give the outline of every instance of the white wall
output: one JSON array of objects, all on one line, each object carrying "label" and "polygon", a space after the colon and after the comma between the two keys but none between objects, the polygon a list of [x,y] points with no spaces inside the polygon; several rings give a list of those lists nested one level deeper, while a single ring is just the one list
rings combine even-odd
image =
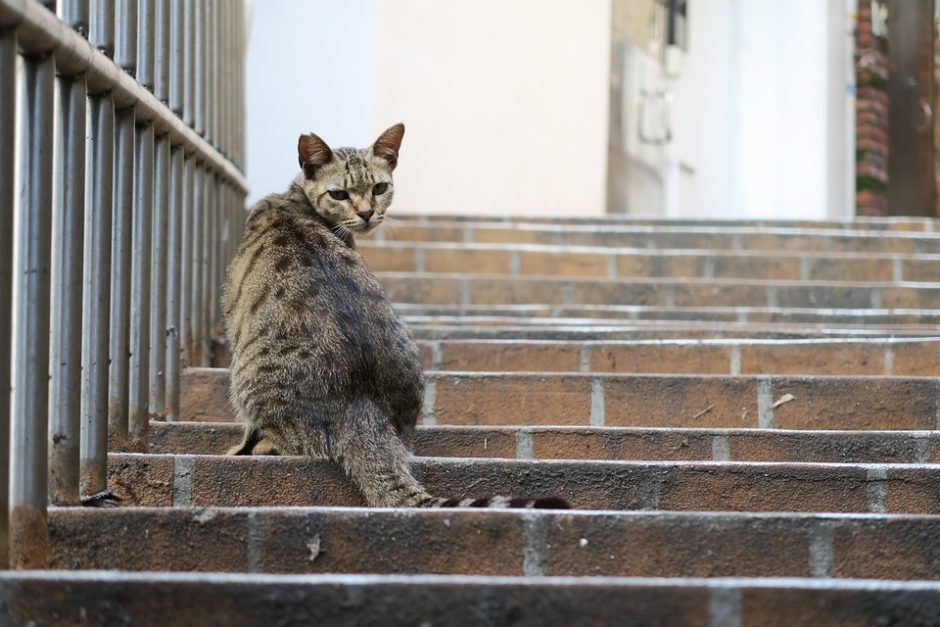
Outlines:
[{"label": "white wall", "polygon": [[401,120],[407,128],[396,178],[396,207],[403,211],[501,214],[604,213],[611,8],[609,0],[377,0],[373,133]]},{"label": "white wall", "polygon": [[299,171],[296,150],[298,135],[304,132],[314,131],[333,146],[366,145],[374,139],[370,137],[373,77],[374,0],[255,0],[253,10],[246,69],[247,93],[247,177],[250,188],[249,203],[272,192],[282,192]]}]

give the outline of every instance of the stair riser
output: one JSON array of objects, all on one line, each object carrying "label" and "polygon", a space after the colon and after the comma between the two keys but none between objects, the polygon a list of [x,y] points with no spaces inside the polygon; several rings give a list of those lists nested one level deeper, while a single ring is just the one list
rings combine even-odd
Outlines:
[{"label": "stair riser", "polygon": [[527,580],[471,578],[292,577],[238,578],[219,576],[145,578],[104,574],[85,577],[77,574],[38,578],[27,575],[0,575],[0,618],[9,624],[108,625],[118,622],[142,627],[203,627],[207,625],[387,625],[391,620],[402,625],[444,624],[481,626],[554,624],[612,626],[626,624],[691,626],[726,625],[789,627],[793,625],[901,625],[934,624],[940,621],[940,586],[929,584],[862,583],[854,585],[793,580],[690,582],[627,579],[563,580]]},{"label": "stair riser", "polygon": [[[450,428],[419,427],[412,438],[415,455],[433,457],[471,457],[475,458],[682,461],[778,461],[825,463],[940,463],[940,434],[921,432],[917,435],[855,432],[794,432],[677,430],[551,430],[471,427],[454,429]],[[243,426],[236,424],[204,423],[151,423],[148,439],[153,454],[222,454],[242,440]]]},{"label": "stair riser", "polygon": [[[833,517],[646,514],[566,514],[536,515],[478,511],[382,511],[306,509],[302,510],[150,510],[122,511],[52,510],[49,520],[52,568],[215,572],[429,574],[668,577],[827,577],[916,580],[940,578],[940,561],[936,553],[936,538],[940,536],[940,518],[837,518]],[[308,545],[319,540],[319,550],[314,558]]]},{"label": "stair riser", "polygon": [[442,224],[438,225],[398,225],[385,228],[385,232],[375,241],[404,242],[459,242],[485,244],[532,244],[562,246],[592,246],[657,250],[682,249],[748,251],[790,251],[794,252],[932,254],[940,253],[940,237],[910,233],[855,233],[823,232],[813,229],[767,229],[760,231],[745,228],[733,229],[682,227],[670,229],[613,225],[604,227],[590,225],[555,227],[534,225],[495,226]]},{"label": "stair riser", "polygon": [[519,372],[543,371],[562,372],[696,374],[745,375],[753,374],[937,376],[940,372],[940,342],[887,343],[883,342],[851,343],[762,344],[758,342],[743,342],[735,344],[704,344],[693,342],[680,342],[665,344],[615,344],[492,342],[445,342],[420,342],[422,362],[426,371]]},{"label": "stair riser", "polygon": [[[453,460],[418,458],[413,463],[413,470],[431,494],[450,497],[481,498],[494,495],[538,496],[555,495],[567,499],[575,508],[601,510],[752,511],[940,513],[940,474],[928,466],[897,466],[651,462],[531,462],[496,460]],[[238,458],[218,456],[166,456],[115,454],[109,455],[109,485],[131,505],[158,506],[362,506],[361,496],[336,465],[297,457]]]},{"label": "stair riser", "polygon": [[398,303],[415,303],[435,305],[516,305],[533,303],[559,305],[638,305],[668,307],[710,307],[715,306],[876,309],[889,308],[920,309],[940,309],[940,287],[879,284],[814,284],[720,281],[656,280],[613,281],[585,279],[526,278],[380,273],[380,277],[391,300]]},{"label": "stair riser", "polygon": [[431,341],[450,340],[506,340],[571,341],[599,340],[606,341],[665,339],[780,339],[893,337],[898,338],[936,337],[937,326],[873,326],[857,325],[841,328],[837,325],[820,324],[810,325],[761,325],[714,322],[699,323],[691,322],[640,324],[633,321],[619,321],[615,324],[606,323],[593,325],[580,321],[576,324],[529,325],[526,320],[511,320],[498,326],[484,327],[446,323],[422,325],[410,324],[415,338]]},{"label": "stair riser", "polygon": [[[870,378],[753,377],[550,374],[431,374],[427,376],[426,405],[422,424],[485,425],[536,425],[748,428],[753,427],[792,429],[936,429],[940,383],[934,379]],[[189,369],[182,378],[181,418],[188,421],[226,422],[232,420],[228,399],[228,369]]]},{"label": "stair riser", "polygon": [[902,281],[940,281],[940,263],[935,259],[867,255],[863,258],[769,253],[761,255],[708,252],[700,254],[672,254],[655,251],[577,251],[556,247],[545,250],[533,250],[509,246],[477,246],[462,244],[417,246],[412,243],[374,244],[364,241],[359,247],[372,271],[459,273],[471,268],[478,274],[501,274],[517,276],[540,275],[612,278],[727,278],[785,280],[883,282]]}]

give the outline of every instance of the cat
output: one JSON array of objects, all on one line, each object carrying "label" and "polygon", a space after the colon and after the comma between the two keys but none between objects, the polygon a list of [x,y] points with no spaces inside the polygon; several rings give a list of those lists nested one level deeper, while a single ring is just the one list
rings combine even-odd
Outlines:
[{"label": "cat", "polygon": [[226,334],[232,348],[231,397],[239,421],[245,425],[244,440],[228,454],[275,454],[304,455],[338,462],[371,506],[444,507],[518,507],[568,509],[568,503],[557,497],[533,499],[498,496],[480,499],[449,499],[430,495],[410,472],[411,453],[403,441],[414,428],[423,402],[424,380],[417,345],[391,305],[379,280],[370,272],[356,248],[354,236],[371,232],[382,223],[394,195],[393,173],[405,129],[399,123],[385,131],[368,149],[332,148],[314,133],[299,136],[298,159],[302,172],[285,193],[269,195],[251,208],[242,241],[227,271],[223,297]]}]

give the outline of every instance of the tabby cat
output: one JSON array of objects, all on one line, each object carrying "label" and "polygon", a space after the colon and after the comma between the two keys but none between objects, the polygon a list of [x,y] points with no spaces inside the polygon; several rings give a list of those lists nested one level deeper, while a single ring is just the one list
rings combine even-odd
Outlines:
[{"label": "tabby cat", "polygon": [[449,507],[453,506],[567,508],[567,503],[560,498],[526,499],[502,497],[458,500],[431,496],[413,476],[409,467],[410,453],[402,438],[414,428],[423,401],[424,381],[418,350],[407,328],[396,315],[380,283],[368,269],[355,247],[354,234],[366,234],[381,224],[394,195],[393,174],[405,128],[400,123],[388,129],[368,149],[331,148],[314,133],[299,137],[298,156],[302,172],[285,193],[270,195],[254,205],[248,217],[244,237],[229,268],[223,297],[227,336],[232,349],[231,397],[239,419],[246,427],[244,441],[229,454],[279,453],[329,459],[338,463],[358,486],[369,506]]}]

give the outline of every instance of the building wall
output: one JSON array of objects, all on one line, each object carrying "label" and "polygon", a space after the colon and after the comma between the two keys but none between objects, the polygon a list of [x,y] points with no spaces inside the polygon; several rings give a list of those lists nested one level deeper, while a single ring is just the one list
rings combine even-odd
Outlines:
[{"label": "building wall", "polygon": [[596,215],[605,211],[605,189],[611,8],[609,0],[447,0],[376,0],[375,71],[372,134],[400,120],[407,128],[396,178],[396,205],[399,210],[426,212],[467,212],[498,215],[555,214]]}]

